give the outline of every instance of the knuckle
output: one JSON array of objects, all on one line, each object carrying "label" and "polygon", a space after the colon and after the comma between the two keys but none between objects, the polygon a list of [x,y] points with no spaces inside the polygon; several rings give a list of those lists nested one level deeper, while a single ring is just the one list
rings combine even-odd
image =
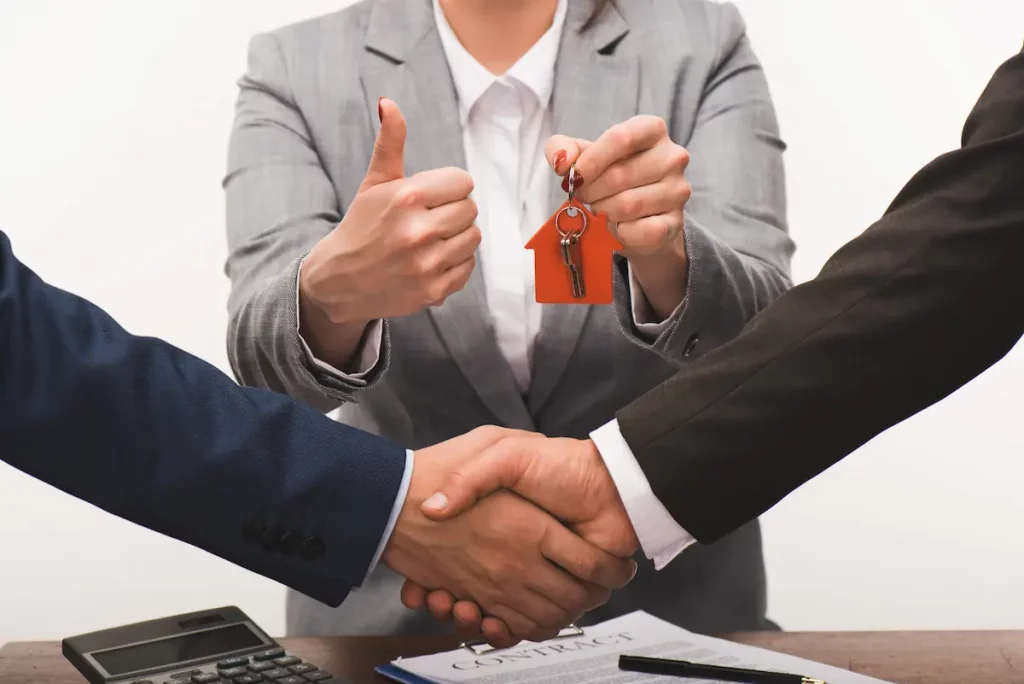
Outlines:
[{"label": "knuckle", "polygon": [[650,124],[653,130],[654,130],[660,135],[664,137],[668,135],[668,126],[666,120],[659,116],[652,116],[650,120]]},{"label": "knuckle", "polygon": [[688,202],[692,195],[692,187],[689,181],[684,179],[682,185],[680,192],[684,203]]},{"label": "knuckle", "polygon": [[626,148],[632,147],[633,135],[629,126],[625,124],[617,124],[610,130],[610,135],[612,142],[621,147]]},{"label": "knuckle", "polygon": [[646,246],[650,248],[655,248],[661,245],[669,235],[670,229],[667,222],[659,222],[651,226],[647,234]]},{"label": "knuckle", "polygon": [[405,183],[395,192],[392,202],[394,206],[404,209],[408,209],[416,207],[420,205],[422,201],[422,193],[410,183]]},{"label": "knuckle", "polygon": [[420,246],[425,241],[425,231],[421,226],[413,224],[406,227],[406,229],[401,231],[398,237],[398,243],[399,247],[405,250],[413,250]]},{"label": "knuckle", "polygon": [[426,293],[428,301],[432,302],[446,299],[449,293],[444,283],[437,280],[428,283],[426,287]]},{"label": "knuckle", "polygon": [[474,429],[472,433],[482,439],[487,440],[497,440],[503,433],[502,428],[492,425],[486,425]]},{"label": "knuckle", "polygon": [[630,179],[627,171],[621,166],[617,165],[608,169],[605,173],[608,185],[612,192],[621,191],[627,188]]},{"label": "knuckle", "polygon": [[681,232],[684,227],[684,217],[682,211],[672,212],[669,218],[669,227],[668,234],[671,235]]},{"label": "knuckle", "polygon": [[619,206],[620,212],[623,216],[631,218],[637,217],[643,208],[641,200],[634,194],[624,194],[620,199]]},{"label": "knuckle", "polygon": [[413,263],[414,270],[418,275],[425,276],[432,274],[438,266],[438,261],[436,257],[429,253],[416,254]]},{"label": "knuckle", "polygon": [[453,182],[458,183],[468,196],[472,192],[475,186],[472,176],[467,170],[456,167],[451,167]]},{"label": "knuckle", "polygon": [[677,171],[683,171],[688,165],[690,160],[690,156],[687,150],[681,146],[674,144],[674,148],[672,152],[671,159],[672,168]]},{"label": "knuckle", "polygon": [[576,556],[573,560],[574,572],[579,578],[591,581],[596,577],[599,571],[599,564],[593,555],[584,554]]}]

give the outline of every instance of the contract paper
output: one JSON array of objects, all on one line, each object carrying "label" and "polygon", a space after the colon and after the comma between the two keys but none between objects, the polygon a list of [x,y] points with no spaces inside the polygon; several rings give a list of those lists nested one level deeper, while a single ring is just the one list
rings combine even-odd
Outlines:
[{"label": "contract paper", "polygon": [[524,642],[513,648],[476,655],[466,649],[393,661],[392,666],[415,676],[403,681],[424,681],[439,684],[470,683],[477,684],[510,684],[527,682],[542,684],[626,684],[636,682],[648,684],[676,684],[713,681],[678,678],[622,671],[618,669],[618,657],[623,654],[678,659],[694,662],[789,673],[822,679],[829,684],[885,684],[880,680],[791,656],[692,633],[640,610],[585,629],[584,635],[537,643]]}]

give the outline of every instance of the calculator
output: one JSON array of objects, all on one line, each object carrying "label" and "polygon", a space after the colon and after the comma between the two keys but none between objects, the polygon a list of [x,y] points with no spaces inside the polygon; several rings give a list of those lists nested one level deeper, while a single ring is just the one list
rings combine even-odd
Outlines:
[{"label": "calculator", "polygon": [[131,624],[67,638],[61,643],[64,656],[93,684],[252,684],[272,682],[279,684],[345,684],[344,680],[286,651],[237,607],[225,607]]}]

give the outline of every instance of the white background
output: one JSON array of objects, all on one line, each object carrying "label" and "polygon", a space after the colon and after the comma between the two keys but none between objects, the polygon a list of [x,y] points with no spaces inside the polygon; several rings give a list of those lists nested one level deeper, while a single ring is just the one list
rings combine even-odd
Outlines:
[{"label": "white background", "polygon": [[[17,254],[50,281],[99,302],[133,332],[160,336],[226,369],[223,208],[220,185],[237,78],[244,69],[247,39],[255,32],[341,7],[343,0],[217,0],[49,2],[0,2],[0,227],[12,237]],[[789,629],[1024,628],[1024,542],[1017,528],[1024,519],[1024,439],[1020,432],[1024,360],[1021,349],[946,402],[888,432],[765,515],[771,615]],[[791,226],[799,246],[794,273],[799,281],[813,276],[830,253],[873,221],[914,171],[935,155],[957,145],[963,120],[995,68],[1024,42],[1024,4],[1018,0],[740,0],[752,40],[766,67],[786,141]],[[283,588],[194,549],[134,527],[0,465],[0,640],[47,639],[189,609],[237,603],[275,635],[283,631]]]}]

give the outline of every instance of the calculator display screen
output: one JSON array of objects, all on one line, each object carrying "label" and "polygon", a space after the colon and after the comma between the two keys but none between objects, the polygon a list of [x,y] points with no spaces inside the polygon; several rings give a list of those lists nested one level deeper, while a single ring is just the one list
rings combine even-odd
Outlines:
[{"label": "calculator display screen", "polygon": [[92,657],[112,676],[203,658],[225,654],[240,650],[265,645],[264,640],[242,623],[115,649],[91,653]]}]

